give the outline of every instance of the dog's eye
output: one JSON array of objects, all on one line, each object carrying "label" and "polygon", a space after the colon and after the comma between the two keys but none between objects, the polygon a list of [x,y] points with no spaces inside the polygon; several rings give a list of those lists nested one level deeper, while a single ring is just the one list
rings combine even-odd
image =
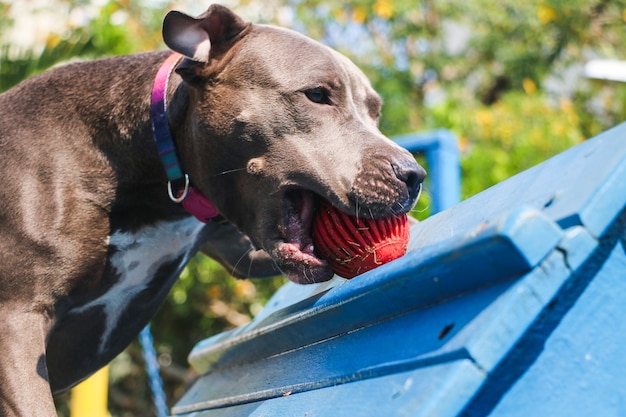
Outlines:
[{"label": "dog's eye", "polygon": [[320,87],[311,89],[304,91],[305,95],[311,101],[315,103],[322,104],[331,104],[329,91],[327,89]]}]

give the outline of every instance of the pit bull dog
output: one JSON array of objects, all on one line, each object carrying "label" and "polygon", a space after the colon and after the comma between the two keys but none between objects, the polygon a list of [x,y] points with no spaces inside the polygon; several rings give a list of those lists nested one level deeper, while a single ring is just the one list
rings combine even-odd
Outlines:
[{"label": "pit bull dog", "polygon": [[411,210],[418,196],[425,173],[411,155],[381,134],[377,127],[381,101],[362,72],[344,56],[306,37],[286,29],[248,23],[223,6],[214,5],[198,18],[174,11],[167,14],[163,26],[163,39],[171,50],[64,65],[27,80],[0,96],[0,356],[0,415],[5,416],[55,416],[52,393],[65,391],[103,366],[124,349],[155,313],[190,257],[200,250],[222,263],[236,277],[283,274],[296,283],[314,283],[330,279],[334,275],[327,263],[316,255],[311,236],[311,221],[316,207],[323,198],[341,210],[367,217],[380,217]]}]

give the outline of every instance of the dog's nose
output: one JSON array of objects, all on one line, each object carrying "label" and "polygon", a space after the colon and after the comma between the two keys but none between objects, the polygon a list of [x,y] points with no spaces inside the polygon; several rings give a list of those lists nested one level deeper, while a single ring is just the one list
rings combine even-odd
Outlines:
[{"label": "dog's nose", "polygon": [[421,189],[421,186],[427,174],[425,170],[418,164],[414,161],[401,161],[392,163],[393,170],[397,178],[406,184],[408,194],[412,198],[417,198],[418,194]]}]

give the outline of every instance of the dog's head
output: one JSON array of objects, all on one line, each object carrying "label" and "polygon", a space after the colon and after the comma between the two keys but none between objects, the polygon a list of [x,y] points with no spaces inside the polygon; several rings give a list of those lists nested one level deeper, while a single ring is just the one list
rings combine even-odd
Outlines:
[{"label": "dog's head", "polygon": [[184,167],[198,188],[211,199],[223,215],[249,236],[254,245],[267,251],[285,275],[295,282],[308,283],[328,280],[334,275],[328,264],[315,255],[311,235],[311,225],[316,205],[323,198],[344,211],[368,217],[382,217],[411,210],[417,200],[425,172],[409,153],[381,134],[377,126],[382,101],[363,73],[346,57],[298,33],[275,27],[247,23],[224,7],[215,5],[197,19],[178,12],[170,12],[164,21],[163,34],[167,46],[188,58],[176,69],[186,84],[189,97],[184,123],[173,127]]}]

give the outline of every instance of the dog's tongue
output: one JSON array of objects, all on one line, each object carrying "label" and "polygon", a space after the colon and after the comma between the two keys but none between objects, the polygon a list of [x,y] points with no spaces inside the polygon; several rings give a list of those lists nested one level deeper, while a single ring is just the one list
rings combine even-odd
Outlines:
[{"label": "dog's tongue", "polygon": [[298,191],[290,194],[286,200],[283,216],[283,232],[285,241],[278,244],[276,248],[276,258],[282,272],[292,281],[303,284],[321,282],[332,278],[333,274],[327,262],[316,255],[311,234],[311,227],[314,214],[314,198],[312,193],[304,191]]},{"label": "dog's tongue", "polygon": [[403,256],[407,250],[410,231],[407,214],[398,214],[382,219],[371,219],[355,217],[340,211],[327,202],[319,210],[313,222],[313,239],[315,243],[315,251],[320,257],[327,260],[336,274],[345,278],[351,278]]}]

